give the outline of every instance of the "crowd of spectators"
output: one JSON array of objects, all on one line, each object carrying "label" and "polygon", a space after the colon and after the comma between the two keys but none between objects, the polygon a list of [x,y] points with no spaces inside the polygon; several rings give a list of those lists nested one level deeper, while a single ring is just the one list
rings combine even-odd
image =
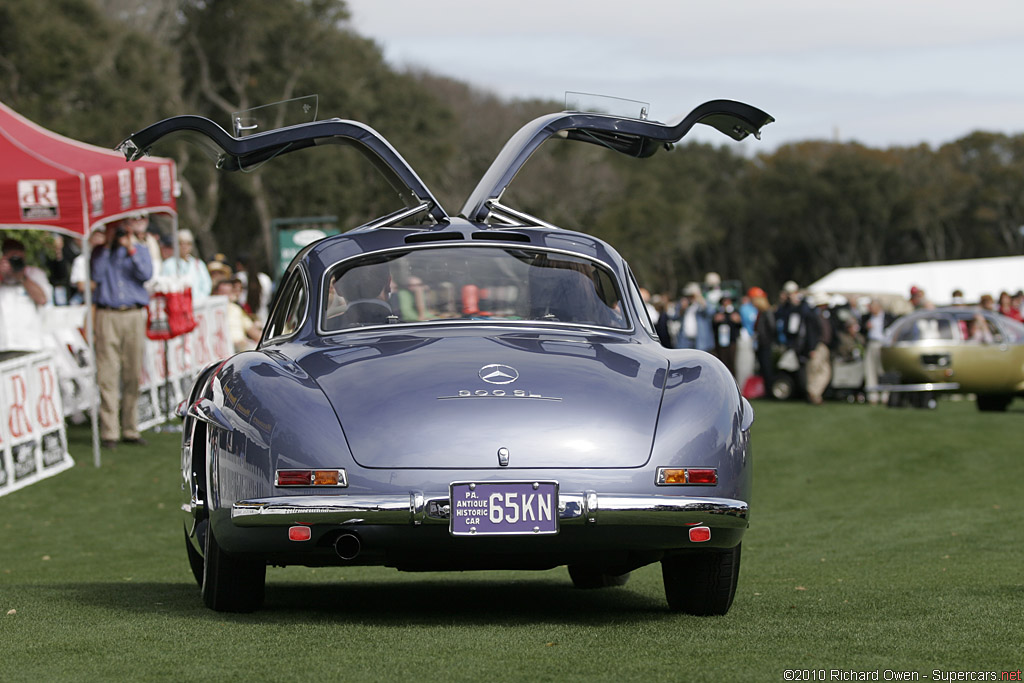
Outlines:
[{"label": "crowd of spectators", "polygon": [[[648,309],[662,344],[670,348],[694,348],[712,353],[727,366],[746,395],[772,397],[771,389],[780,370],[796,375],[799,391],[813,404],[820,404],[832,378],[833,361],[864,361],[864,386],[877,386],[882,373],[881,356],[885,328],[901,313],[933,306],[922,289],[913,285],[906,300],[887,303],[864,296],[852,301],[843,296],[806,292],[795,281],[787,281],[772,302],[764,289],[754,286],[743,292],[735,280],[724,285],[720,276],[713,272],[706,275],[702,284],[694,281],[686,285],[680,298],[663,295],[646,296]],[[1024,291],[1001,292],[997,299],[987,293],[976,302],[967,302],[958,289],[951,294],[954,305],[977,305],[1018,321],[1024,320]],[[881,396],[870,391],[865,398],[871,403],[878,403]]]},{"label": "crowd of spectators", "polygon": [[[687,283],[678,299],[667,295],[647,296],[649,311],[662,344],[671,348],[692,348],[712,353],[724,363],[746,394],[751,380],[769,397],[778,371],[795,374],[802,392],[812,404],[820,404],[831,379],[833,359],[864,361],[866,386],[875,386],[882,371],[880,357],[884,330],[900,312],[932,306],[922,288],[914,286],[899,307],[863,297],[855,300],[804,291],[793,281],[786,282],[773,301],[764,289],[755,286],[743,291],[736,280],[725,282],[713,271],[700,282]],[[155,223],[140,213],[108,225],[90,235],[93,300],[104,328],[97,327],[97,363],[116,368],[100,374],[101,393],[106,393],[104,441],[135,440],[139,436],[130,421],[124,425],[134,375],[124,369],[141,363],[135,349],[139,325],[144,325],[147,290],[158,276],[183,279],[190,288],[194,305],[213,294],[225,296],[229,303],[229,328],[236,352],[254,347],[266,321],[273,286],[269,276],[253,268],[248,256],[240,253],[231,263],[222,253],[205,263],[196,251],[194,236],[187,228],[178,231],[177,257],[171,235],[161,233]],[[0,353],[43,349],[40,310],[48,305],[81,304],[84,300],[87,269],[80,242],[57,236],[42,268],[26,262],[26,246],[18,239],[6,238],[0,263]],[[1024,318],[1024,293],[1004,291],[969,303],[958,289],[950,297],[954,305],[977,305],[1021,322]],[[116,334],[108,323],[115,318],[133,321]],[[102,388],[116,386],[127,395],[114,397]],[[108,345],[106,361],[100,363],[101,345]],[[879,397],[869,392],[867,399],[874,404]]]},{"label": "crowd of spectators", "polygon": [[89,234],[89,264],[80,241],[54,236],[51,249],[39,266],[28,262],[25,243],[13,237],[3,240],[0,262],[0,356],[46,349],[43,316],[46,307],[81,304],[85,301],[86,286],[90,286],[95,334],[95,353],[100,401],[100,432],[102,444],[109,449],[120,443],[145,444],[137,429],[136,413],[147,320],[147,305],[159,279],[171,279],[189,286],[194,305],[203,303],[212,293],[227,297],[229,330],[236,351],[254,348],[265,323],[273,286],[269,276],[253,268],[245,254],[237,256],[232,267],[221,253],[206,264],[196,252],[193,234],[185,229],[177,231],[178,253],[176,257],[172,235],[162,234],[154,223],[141,213],[111,223]]}]

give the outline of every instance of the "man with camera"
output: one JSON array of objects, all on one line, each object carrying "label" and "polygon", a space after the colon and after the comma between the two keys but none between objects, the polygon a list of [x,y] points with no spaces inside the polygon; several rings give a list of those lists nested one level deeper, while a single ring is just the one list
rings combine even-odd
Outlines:
[{"label": "man with camera", "polygon": [[119,440],[136,445],[145,445],[145,440],[140,437],[137,422],[137,407],[145,339],[146,307],[150,298],[143,284],[152,277],[153,270],[149,250],[139,243],[130,228],[131,218],[107,225],[105,244],[93,250],[91,261],[92,280],[95,284],[95,349],[100,400],[100,437],[104,447],[113,448]]},{"label": "man with camera", "polygon": [[0,262],[0,351],[35,351],[43,348],[42,320],[39,309],[50,302],[52,290],[45,273],[38,267],[26,265],[24,244],[17,239],[8,238],[3,241]]}]

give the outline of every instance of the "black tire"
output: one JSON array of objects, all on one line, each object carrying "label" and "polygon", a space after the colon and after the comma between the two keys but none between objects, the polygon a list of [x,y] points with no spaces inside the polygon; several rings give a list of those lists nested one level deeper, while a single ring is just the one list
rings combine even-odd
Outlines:
[{"label": "black tire", "polygon": [[671,556],[662,560],[662,571],[666,597],[670,610],[698,616],[725,615],[729,610],[734,599],[739,573],[741,549],[739,545],[730,549],[711,549],[702,552]]},{"label": "black tire", "polygon": [[201,588],[203,583],[204,563],[203,556],[193,546],[189,537],[188,530],[184,528],[185,542],[189,565],[198,586]]},{"label": "black tire", "polygon": [[786,373],[779,373],[774,378],[770,390],[772,397],[777,400],[787,400],[792,399],[795,393],[796,385],[794,378],[790,375]]},{"label": "black tire", "polygon": [[602,572],[598,569],[587,565],[568,565],[568,572],[575,588],[582,589],[594,589],[626,585],[630,577],[630,571],[620,575],[611,575]]},{"label": "black tire", "polygon": [[220,612],[252,612],[259,608],[264,601],[266,563],[245,559],[226,553],[218,544],[211,525],[207,530],[205,548],[206,547],[202,587],[202,595],[205,606]]},{"label": "black tire", "polygon": [[979,394],[976,400],[977,406],[980,411],[987,412],[1005,412],[1013,399],[1013,395],[1004,395],[1000,394],[992,395],[983,395]]}]

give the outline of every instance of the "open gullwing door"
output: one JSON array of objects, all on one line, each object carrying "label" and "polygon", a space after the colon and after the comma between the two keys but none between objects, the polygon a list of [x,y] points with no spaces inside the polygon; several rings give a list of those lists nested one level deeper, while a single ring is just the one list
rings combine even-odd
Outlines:
[{"label": "open gullwing door", "polygon": [[759,139],[761,128],[775,120],[770,115],[750,105],[730,100],[713,100],[700,105],[674,123],[667,124],[649,120],[597,113],[567,111],[542,116],[527,124],[511,137],[464,204],[461,215],[469,220],[484,221],[493,211],[503,217],[523,216],[498,204],[500,197],[525,162],[543,142],[554,136],[558,136],[604,146],[627,155],[641,158],[651,156],[660,148],[679,141],[698,123],[710,126],[738,141],[752,134]]}]

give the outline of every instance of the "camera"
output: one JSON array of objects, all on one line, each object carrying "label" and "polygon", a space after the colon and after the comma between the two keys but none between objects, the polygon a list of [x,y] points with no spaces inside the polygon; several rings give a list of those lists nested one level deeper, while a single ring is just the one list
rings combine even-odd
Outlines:
[{"label": "camera", "polygon": [[125,228],[121,227],[117,227],[115,231],[114,237],[115,241],[119,241],[128,234]]},{"label": "camera", "polygon": [[17,256],[13,256],[8,259],[10,265],[13,272],[20,272],[24,270],[26,265],[24,258]]}]

